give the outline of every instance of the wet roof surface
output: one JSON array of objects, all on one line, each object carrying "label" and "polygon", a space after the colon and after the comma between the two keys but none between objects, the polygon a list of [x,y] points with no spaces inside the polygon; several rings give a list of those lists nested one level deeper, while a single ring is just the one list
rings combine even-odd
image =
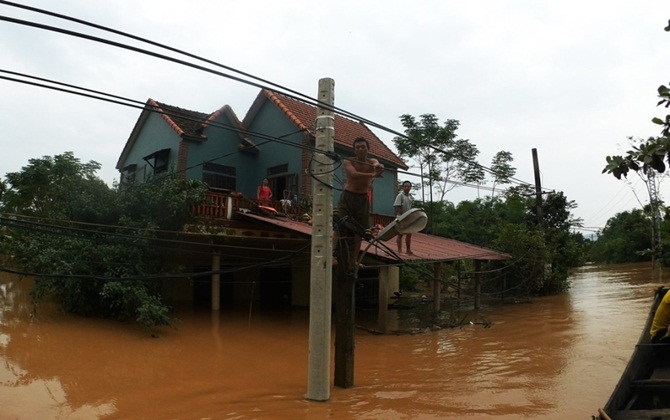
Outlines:
[{"label": "wet roof surface", "polygon": [[[490,249],[446,238],[419,233],[412,235],[411,247],[414,255],[400,254],[400,258],[405,261],[422,260],[444,261],[468,259],[475,260],[501,260],[508,259],[509,255]],[[298,232],[310,236],[312,232],[312,225],[299,220],[293,220],[279,216],[265,216],[248,213],[237,213],[242,216]],[[398,260],[394,254],[397,252],[396,239],[393,238],[385,242],[371,245],[364,241],[361,246],[369,255],[393,261]],[[404,237],[403,239],[403,251],[404,249]]]}]

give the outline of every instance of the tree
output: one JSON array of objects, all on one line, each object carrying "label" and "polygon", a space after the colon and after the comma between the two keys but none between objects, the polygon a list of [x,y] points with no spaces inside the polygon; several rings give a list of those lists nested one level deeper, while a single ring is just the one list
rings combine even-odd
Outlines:
[{"label": "tree", "polygon": [[[632,149],[626,152],[625,156],[617,155],[605,157],[607,164],[601,173],[610,173],[618,179],[625,178],[631,170],[641,175],[647,186],[652,212],[652,256],[660,255],[661,248],[669,248],[661,244],[660,231],[660,201],[656,181],[659,174],[663,174],[666,169],[666,162],[670,163],[670,113],[663,118],[653,117],[652,122],[661,126],[661,137],[651,137],[645,142],[640,141],[639,146],[633,145]],[[656,106],[663,106],[667,109],[670,105],[670,87],[662,85],[656,90],[660,100]],[[670,33],[670,21],[664,30]],[[655,265],[656,260],[654,256],[651,263]]]},{"label": "tree", "polygon": [[504,194],[487,200],[481,199],[460,202],[456,205],[444,202],[435,204],[436,234],[465,242],[495,249],[510,255],[510,260],[490,263],[489,271],[496,272],[500,283],[492,282],[486,286],[492,294],[504,288],[507,295],[530,294],[554,294],[569,288],[569,269],[583,264],[585,243],[581,234],[572,232],[573,228],[581,224],[581,220],[573,216],[572,211],[577,206],[574,202],[567,199],[562,192],[550,194],[542,204],[543,222],[538,226],[536,213],[537,207],[531,186],[521,186],[507,189]]},{"label": "tree", "polygon": [[495,196],[495,189],[497,185],[502,185],[509,184],[516,173],[516,168],[511,165],[514,159],[510,151],[499,151],[493,156],[491,163],[491,169],[494,178],[491,196]]},{"label": "tree", "polygon": [[19,172],[7,174],[0,206],[4,214],[2,220],[9,233],[0,244],[1,251],[14,256],[14,263],[25,272],[37,273],[32,294],[36,301],[50,297],[55,298],[66,311],[79,314],[111,317],[123,320],[135,320],[148,328],[170,324],[169,309],[160,296],[160,281],[143,279],[172,271],[177,273],[181,268],[171,262],[170,253],[158,247],[158,232],[162,230],[179,230],[192,221],[191,206],[202,202],[207,187],[198,181],[169,176],[136,186],[110,188],[94,174],[99,167],[96,162],[82,163],[69,152],[62,155],[33,159]]},{"label": "tree", "polygon": [[[634,151],[642,153],[651,153],[651,157],[642,161],[642,165],[635,172],[644,183],[646,188],[649,201],[647,212],[650,216],[650,221],[652,234],[651,238],[652,264],[656,264],[661,245],[661,235],[660,226],[662,209],[664,208],[663,201],[660,196],[660,182],[669,174],[663,174],[665,167],[662,156],[658,152],[663,141],[661,138],[650,137],[646,142],[640,139],[629,138]],[[629,155],[633,152],[629,151]]]},{"label": "tree", "polygon": [[92,214],[109,216],[106,212],[116,206],[109,206],[114,194],[103,181],[94,175],[100,168],[100,164],[94,161],[82,164],[71,151],[60,155],[30,159],[28,164],[19,172],[8,173],[3,184],[0,207],[0,211],[8,213],[18,213],[28,216],[56,219],[77,219],[83,221]]},{"label": "tree", "polygon": [[[460,124],[458,120],[449,119],[440,127],[438,118],[433,114],[422,114],[419,121],[414,117],[408,114],[403,114],[400,118],[405,130],[405,136],[397,136],[393,140],[400,156],[414,159],[419,166],[422,179],[422,185],[429,188],[430,201],[432,202],[432,190],[439,182],[440,202],[444,199],[445,194],[456,186],[452,181],[475,182],[483,179],[483,173],[475,159],[479,152],[476,147],[468,140],[456,139],[456,132]],[[425,195],[422,188],[422,197],[425,202]]]},{"label": "tree", "polygon": [[624,263],[650,261],[650,252],[652,245],[652,238],[649,226],[649,216],[641,209],[634,209],[630,211],[621,212],[609,219],[593,245],[590,256],[593,261],[605,263]]},{"label": "tree", "polygon": [[[607,164],[602,172],[611,174],[620,180],[623,175],[625,178],[630,170],[637,171],[641,169],[646,173],[650,168],[664,174],[666,167],[664,160],[670,162],[670,113],[663,118],[653,117],[652,122],[661,126],[661,137],[651,138],[647,143],[643,143],[638,147],[634,147],[627,152],[625,156],[617,155],[606,157]],[[666,109],[670,107],[670,87],[662,85],[657,89],[657,93],[660,100],[656,106],[663,105]],[[664,29],[666,32],[670,32],[670,20],[668,24]]]},{"label": "tree", "polygon": [[[663,105],[666,109],[670,107],[670,87],[661,84],[657,90],[658,95],[660,100],[657,104],[657,106]],[[662,126],[661,134],[665,137],[670,137],[670,114],[667,114],[664,119],[658,118],[656,117],[651,120],[655,123]],[[670,19],[667,26],[663,29],[667,32],[670,32]]]},{"label": "tree", "polygon": [[[493,247],[507,253],[511,256],[511,261],[491,262],[491,268],[500,270],[499,282],[504,285],[503,289],[507,295],[516,296],[528,296],[536,294],[545,294],[544,289],[545,267],[550,257],[548,248],[541,231],[534,227],[530,227],[524,224],[505,223],[498,225],[497,236],[493,243]],[[498,289],[498,285],[484,285],[491,290]]]},{"label": "tree", "polygon": [[[545,281],[542,288],[542,292],[548,294],[560,292],[566,289],[570,269],[580,265],[584,262],[582,248],[580,244],[581,234],[571,233],[572,228],[581,226],[582,220],[574,217],[571,211],[577,207],[575,202],[567,199],[563,192],[550,193],[542,204],[543,225],[541,229],[549,254],[550,271],[546,272]],[[535,219],[536,206],[531,206],[530,211]]]},{"label": "tree", "polygon": [[393,139],[400,156],[415,159],[419,166],[421,175],[422,201],[426,201],[424,186],[428,188],[429,200],[431,204],[428,209],[430,224],[430,232],[434,231],[434,216],[432,212],[433,192],[435,187],[441,195],[439,201],[443,201],[445,194],[457,185],[454,181],[471,182],[480,182],[485,175],[475,160],[479,150],[467,140],[456,139],[456,134],[459,124],[457,120],[449,119],[441,127],[437,117],[433,114],[422,114],[418,122],[415,117],[405,113],[400,118],[405,130],[405,136],[398,136]]}]

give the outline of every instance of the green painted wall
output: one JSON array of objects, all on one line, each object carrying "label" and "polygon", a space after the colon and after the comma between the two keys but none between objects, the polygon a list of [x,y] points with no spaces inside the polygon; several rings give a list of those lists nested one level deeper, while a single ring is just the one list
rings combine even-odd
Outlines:
[{"label": "green painted wall", "polygon": [[[229,129],[210,125],[205,129],[203,134],[207,137],[207,141],[190,141],[186,176],[191,179],[202,179],[203,163],[210,160],[214,163],[229,166],[236,168],[236,190],[248,196],[255,196],[255,189],[252,195],[246,187],[249,169],[255,165],[255,156],[248,152],[239,152],[239,146],[242,140],[237,133]],[[232,126],[233,122],[223,113],[214,121],[220,125]]]},{"label": "green painted wall", "polygon": [[179,145],[181,138],[177,134],[162,118],[158,113],[151,113],[142,127],[140,132],[123,166],[127,166],[133,164],[137,165],[135,178],[138,183],[144,181],[149,177],[153,175],[153,170],[142,158],[162,149],[170,148],[169,161],[168,169],[171,171],[176,169],[177,156]]},{"label": "green painted wall", "polygon": [[[247,128],[251,131],[275,137],[281,137],[280,141],[263,139],[258,137],[251,137],[253,142],[258,146],[259,152],[254,167],[249,168],[248,184],[244,186],[255,194],[256,188],[267,175],[268,168],[285,164],[289,165],[287,171],[272,176],[281,176],[293,174],[297,177],[297,185],[300,185],[302,175],[301,170],[301,144],[303,136],[302,132],[297,132],[298,128],[272,103],[266,101],[253,120]],[[274,191],[275,198],[282,198],[281,191]]]}]

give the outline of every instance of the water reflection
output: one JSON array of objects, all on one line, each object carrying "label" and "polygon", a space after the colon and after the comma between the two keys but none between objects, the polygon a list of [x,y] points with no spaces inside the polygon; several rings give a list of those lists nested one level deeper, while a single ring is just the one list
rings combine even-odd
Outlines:
[{"label": "water reflection", "polygon": [[30,319],[29,282],[5,275],[0,276],[0,416],[23,419],[220,418],[229,419],[284,418],[437,419],[462,417],[508,419],[523,417],[551,419],[588,418],[606,401],[637,340],[656,284],[647,266],[637,265],[610,267],[588,266],[576,272],[568,295],[534,299],[529,303],[487,307],[473,316],[493,321],[491,329],[478,324],[414,335],[373,335],[359,330],[356,337],[355,386],[347,390],[333,388],[329,402],[318,403],[305,400],[307,377],[308,312],[300,309],[289,313],[221,312],[181,308],[179,329],[165,329],[159,338],[152,338],[136,327],[112,321],[74,317],[46,305],[40,307],[36,319]]}]

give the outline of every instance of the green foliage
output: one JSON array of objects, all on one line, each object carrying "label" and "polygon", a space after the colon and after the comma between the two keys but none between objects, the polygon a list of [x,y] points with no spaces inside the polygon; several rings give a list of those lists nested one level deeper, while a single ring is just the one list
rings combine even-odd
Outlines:
[{"label": "green foliage", "polygon": [[421,290],[422,283],[424,283],[424,280],[421,275],[419,269],[418,269],[410,264],[408,264],[400,269],[399,282],[399,286],[401,290],[411,292],[415,292]]},{"label": "green foliage", "polygon": [[482,199],[477,199],[472,201],[462,201],[455,206],[451,206],[440,203],[435,204],[437,217],[436,226],[436,234],[442,236],[481,246],[489,246],[495,236],[495,232],[500,221],[500,215],[498,212],[499,199],[493,199],[491,204]]},{"label": "green foliage", "polygon": [[104,302],[108,304],[112,315],[121,320],[131,320],[134,316],[136,321],[142,324],[147,328],[163,325],[169,325],[171,320],[168,314],[168,307],[162,303],[159,292],[154,284],[144,282],[143,287],[137,287],[137,280],[133,281],[109,281],[104,284],[100,292]]},{"label": "green foliage", "polygon": [[147,228],[153,227],[168,230],[178,231],[186,224],[194,221],[191,207],[203,202],[203,198],[207,190],[207,186],[200,181],[172,176],[153,179],[144,184],[135,184],[125,185],[119,189],[119,200],[122,212],[121,222],[125,225]]},{"label": "green foliage", "polygon": [[651,261],[650,251],[652,244],[650,217],[642,209],[632,209],[634,210],[618,213],[609,220],[593,245],[589,256],[594,262],[609,263],[622,263],[646,261]]},{"label": "green foliage", "polygon": [[491,164],[491,170],[493,173],[494,180],[492,189],[493,191],[492,196],[495,196],[495,189],[496,185],[502,185],[509,184],[516,173],[516,168],[511,165],[514,159],[510,151],[499,151],[493,156]]},{"label": "green foliage", "polygon": [[530,189],[526,187],[509,188],[503,196],[462,202],[455,206],[449,203],[433,203],[436,220],[436,231],[438,235],[485,247],[492,248],[510,255],[510,260],[490,263],[490,270],[499,269],[498,282],[488,282],[485,287],[490,287],[492,292],[499,290],[502,283],[507,295],[546,294],[558,293],[568,288],[569,269],[583,264],[585,243],[581,235],[570,231],[582,221],[573,217],[571,211],[577,206],[560,192],[548,195],[542,202],[542,224],[538,226],[536,203],[533,195],[529,195]]},{"label": "green foliage", "polygon": [[439,201],[443,200],[446,193],[457,185],[447,181],[455,181],[479,183],[485,178],[481,166],[477,164],[476,158],[479,153],[478,149],[468,139],[457,139],[456,132],[460,124],[458,120],[449,119],[441,126],[437,117],[433,114],[422,114],[419,120],[408,114],[404,114],[400,118],[405,130],[405,136],[396,136],[393,140],[400,156],[414,159],[419,166],[423,179],[424,185],[429,188],[431,200],[433,187],[437,188],[440,193]]},{"label": "green foliage", "polygon": [[96,171],[100,169],[100,165],[96,162],[82,163],[70,151],[53,157],[46,156],[29,160],[29,164],[23,167],[21,171],[6,174],[0,206],[0,211],[53,219],[80,219],[85,222],[92,214],[108,216],[105,211],[110,208],[109,201],[113,199],[113,194],[102,180],[95,176]]},{"label": "green foliage", "polygon": [[493,247],[507,253],[511,256],[510,260],[490,263],[493,269],[502,268],[498,281],[504,283],[504,290],[507,295],[521,295],[546,294],[545,285],[546,278],[545,269],[550,260],[550,251],[545,241],[542,231],[522,224],[504,224],[499,227],[497,238],[493,243]]},{"label": "green foliage", "polygon": [[[670,114],[662,118],[657,117],[651,118],[653,123],[661,126],[661,137],[655,137],[649,138],[647,142],[643,142],[638,146],[633,146],[631,150],[627,151],[625,156],[618,155],[605,157],[607,164],[601,172],[611,174],[620,180],[622,176],[627,177],[628,172],[632,170],[636,172],[641,170],[646,174],[651,170],[661,173],[665,172],[666,166],[665,161],[670,162]],[[666,109],[670,107],[670,87],[662,85],[657,88],[657,94],[660,99],[656,106],[662,106]],[[664,28],[665,32],[670,31],[670,24]]]},{"label": "green foliage", "polygon": [[646,141],[629,138],[631,142],[631,150],[627,151],[625,156],[607,156],[606,159],[607,164],[601,172],[614,175],[617,179],[626,178],[630,170],[647,174],[651,171],[655,171],[659,173],[664,173],[666,169],[666,165],[665,160],[670,159],[670,138],[666,137],[649,137]]},{"label": "green foliage", "polygon": [[142,280],[144,276],[160,277],[160,273],[179,271],[180,267],[174,265],[171,251],[158,247],[158,235],[165,231],[178,231],[194,220],[190,207],[203,202],[207,187],[202,183],[173,176],[167,176],[145,184],[111,188],[94,175],[99,166],[94,162],[83,164],[69,152],[62,155],[33,159],[21,172],[7,174],[0,203],[5,218],[4,239],[0,244],[0,251],[13,256],[15,264],[26,272],[37,273],[32,294],[35,301],[53,298],[67,311],[83,315],[109,317],[127,321],[134,320],[148,328],[170,324],[169,309],[162,301],[160,294],[160,280]]}]

